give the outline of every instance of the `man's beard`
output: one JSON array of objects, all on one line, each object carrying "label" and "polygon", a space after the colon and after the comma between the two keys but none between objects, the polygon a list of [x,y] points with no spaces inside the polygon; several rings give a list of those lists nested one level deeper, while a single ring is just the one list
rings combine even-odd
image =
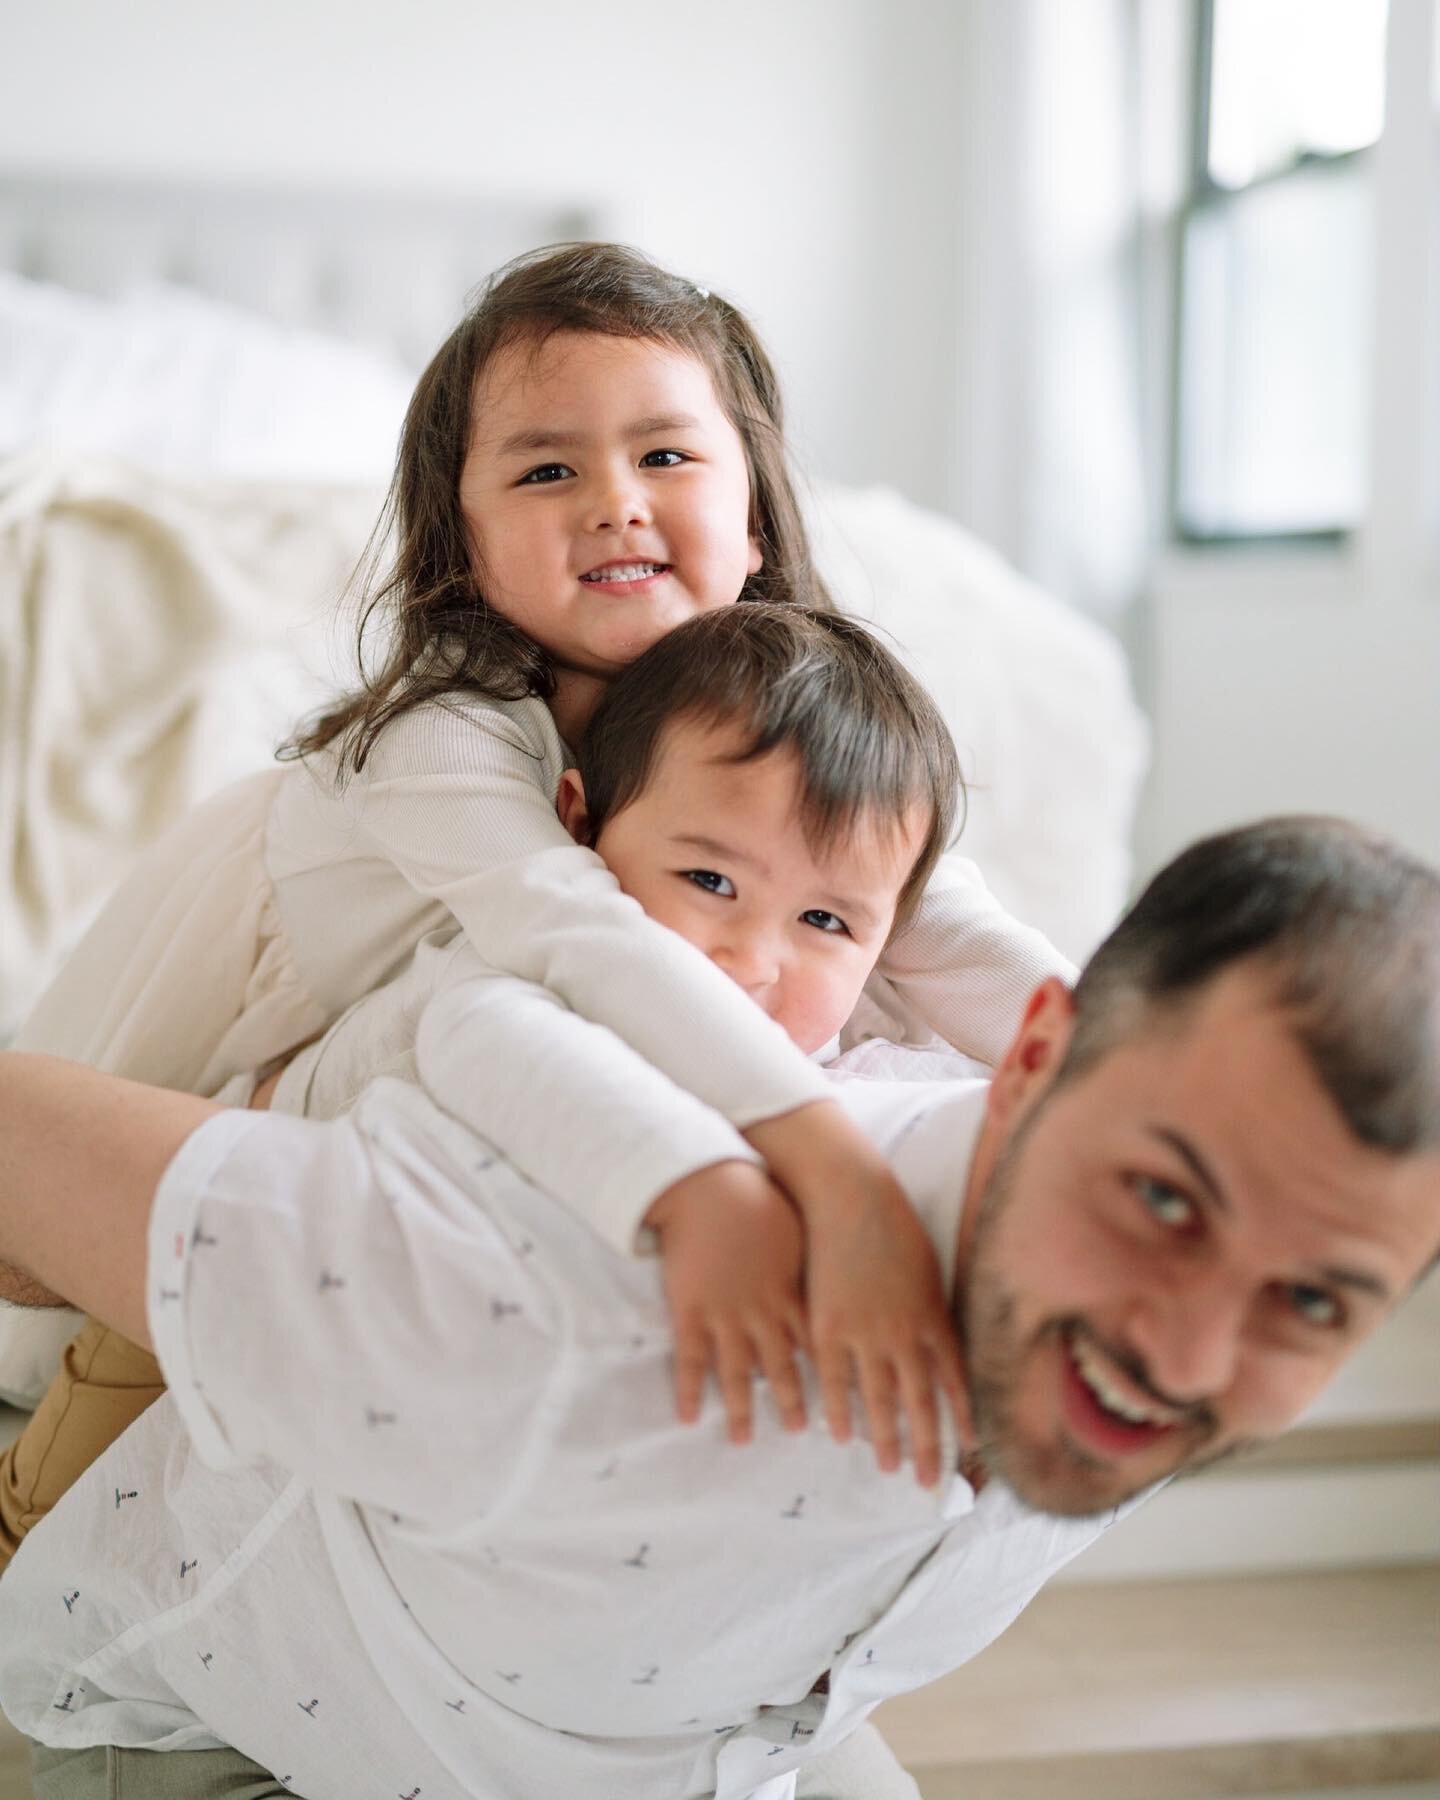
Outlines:
[{"label": "man's beard", "polygon": [[[1126,1480],[1123,1465],[1089,1454],[1062,1429],[1042,1442],[1027,1438],[1016,1420],[1016,1398],[1026,1369],[1038,1361],[1060,1368],[1070,1355],[1068,1340],[1076,1331],[1094,1337],[1083,1317],[1074,1314],[1052,1315],[1021,1337],[1019,1291],[1006,1280],[995,1255],[997,1228],[1013,1198],[1024,1145],[1048,1102],[1042,1099],[1002,1149],[982,1195],[957,1309],[957,1324],[964,1349],[976,1437],[975,1454],[987,1472],[1010,1486],[1029,1506],[1060,1516],[1084,1517],[1108,1511],[1165,1476],[1198,1468],[1228,1453],[1228,1447],[1204,1453],[1221,1429],[1212,1409],[1198,1405],[1185,1425],[1175,1427],[1174,1465]],[[1132,1353],[1108,1344],[1105,1351],[1143,1388],[1155,1391],[1147,1373]]]}]

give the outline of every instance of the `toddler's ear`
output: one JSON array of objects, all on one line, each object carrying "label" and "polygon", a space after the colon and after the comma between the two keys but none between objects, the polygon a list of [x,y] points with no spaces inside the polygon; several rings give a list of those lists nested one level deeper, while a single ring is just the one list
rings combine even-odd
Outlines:
[{"label": "toddler's ear", "polygon": [[556,808],[560,821],[572,838],[579,844],[589,848],[593,843],[582,778],[578,770],[570,767],[562,775],[557,789]]}]

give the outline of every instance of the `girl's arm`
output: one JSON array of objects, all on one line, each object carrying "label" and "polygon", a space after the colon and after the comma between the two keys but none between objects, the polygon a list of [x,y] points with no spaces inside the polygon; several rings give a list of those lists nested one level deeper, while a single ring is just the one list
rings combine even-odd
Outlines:
[{"label": "girl's arm", "polygon": [[1038,930],[1016,921],[990,892],[974,862],[948,854],[937,865],[914,917],[887,946],[875,973],[887,980],[910,1010],[958,1051],[994,1067],[999,1065],[1020,1024],[1026,1003],[1042,981],[1054,975],[1072,986],[1078,973]]},{"label": "girl's arm", "polygon": [[515,706],[422,707],[386,727],[365,774],[354,781],[346,800],[374,854],[387,860],[413,889],[444,904],[490,967],[550,989],[580,1016],[607,1026],[655,1066],[741,1128],[825,1096],[820,1072],[740,990],[698,950],[652,920],[623,893],[599,857],[571,841],[555,812],[555,792],[565,757],[548,715],[538,701]]}]

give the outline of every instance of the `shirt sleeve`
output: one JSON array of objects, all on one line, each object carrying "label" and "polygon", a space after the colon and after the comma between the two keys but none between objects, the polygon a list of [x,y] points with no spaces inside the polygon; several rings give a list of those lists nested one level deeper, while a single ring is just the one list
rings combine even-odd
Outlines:
[{"label": "shirt sleeve", "polygon": [[989,890],[974,863],[955,855],[942,856],[913,918],[887,947],[875,971],[896,992],[904,1006],[961,1053],[995,1067],[1002,1059],[1020,1025],[1026,1001],[1041,982],[1052,975],[1073,984],[1078,972],[1037,929],[1022,925],[1009,914]]},{"label": "shirt sleeve", "polygon": [[653,1200],[682,1177],[725,1160],[760,1161],[734,1127],[605,1030],[569,1012],[553,994],[528,983],[481,973],[459,981],[433,999],[422,1016],[416,1048],[419,1079],[443,1110],[479,1134],[534,1183],[578,1214],[612,1246],[626,1254],[654,1247],[641,1223]]},{"label": "shirt sleeve", "polygon": [[669,1077],[741,1128],[826,1096],[823,1078],[801,1051],[702,953],[656,922],[624,894],[596,854],[570,841],[553,808],[561,757],[555,736],[503,709],[433,707],[404,716],[382,734],[356,804],[360,825],[372,845],[417,892],[443,902],[488,965],[548,989],[580,1016],[605,1026]]},{"label": "shirt sleeve", "polygon": [[511,1245],[484,1205],[486,1157],[414,1089],[388,1082],[370,1090],[357,1114],[327,1124],[235,1109],[215,1115],[190,1136],[162,1175],[152,1211],[149,1241],[149,1318],[155,1351],[199,1455],[213,1468],[270,1459],[323,1490],[441,1525],[480,1518],[497,1502],[518,1466],[561,1360],[561,1310],[537,1265]]}]

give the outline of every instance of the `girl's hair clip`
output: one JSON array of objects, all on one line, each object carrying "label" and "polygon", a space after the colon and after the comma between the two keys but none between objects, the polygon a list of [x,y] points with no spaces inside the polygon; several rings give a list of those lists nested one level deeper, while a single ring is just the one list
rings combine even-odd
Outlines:
[{"label": "girl's hair clip", "polygon": [[708,302],[711,296],[709,289],[697,284],[692,284],[694,291],[702,301]]}]

